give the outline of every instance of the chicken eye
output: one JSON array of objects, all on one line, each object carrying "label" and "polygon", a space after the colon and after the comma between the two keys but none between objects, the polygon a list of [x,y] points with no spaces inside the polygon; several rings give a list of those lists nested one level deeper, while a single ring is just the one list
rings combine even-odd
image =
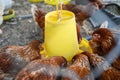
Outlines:
[{"label": "chicken eye", "polygon": [[92,37],[93,40],[99,40],[100,39],[100,35],[98,34],[93,34]]}]

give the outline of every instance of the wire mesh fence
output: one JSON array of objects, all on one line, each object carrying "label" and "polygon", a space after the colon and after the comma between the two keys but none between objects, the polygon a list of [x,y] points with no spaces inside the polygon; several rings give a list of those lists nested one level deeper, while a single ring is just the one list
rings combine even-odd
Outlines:
[{"label": "wire mesh fence", "polygon": [[120,0],[103,0],[103,2],[112,3],[116,3],[120,5]]}]

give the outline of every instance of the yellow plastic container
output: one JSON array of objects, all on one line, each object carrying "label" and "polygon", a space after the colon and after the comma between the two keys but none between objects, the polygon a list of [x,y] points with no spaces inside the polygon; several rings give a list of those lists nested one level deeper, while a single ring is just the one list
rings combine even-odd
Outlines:
[{"label": "yellow plastic container", "polygon": [[[84,52],[85,51],[89,51],[87,52],[93,53],[93,52],[89,44],[89,41],[84,38],[83,37],[79,45],[79,47],[78,54]],[[41,54],[43,55],[47,58],[48,57],[47,53],[45,51],[45,47],[44,42],[41,47],[40,55]],[[53,44],[53,46],[54,46],[54,45]]]},{"label": "yellow plastic container", "polygon": [[86,51],[87,51],[91,53],[93,52],[89,44],[89,41],[84,38],[83,37],[79,45],[79,53]]},{"label": "yellow plastic container", "polygon": [[73,13],[69,11],[63,10],[62,11],[62,20],[60,21],[58,21],[57,11],[53,11],[48,13],[47,15],[46,13],[45,20],[45,44],[44,42],[45,48],[45,54],[46,52],[49,57],[52,56],[64,56],[69,62],[76,53],[77,55],[77,53],[79,49],[79,47],[77,37],[76,26],[75,17]]},{"label": "yellow plastic container", "polygon": [[41,2],[45,0],[43,0],[27,0],[30,2]]},{"label": "yellow plastic container", "polygon": [[11,10],[10,8],[9,13],[8,15],[3,15],[3,20],[6,21],[14,17],[15,16],[15,12],[12,8]]},{"label": "yellow plastic container", "polygon": [[[43,1],[48,4],[55,5],[57,4],[59,0],[45,0]],[[66,4],[70,3],[71,0],[60,0],[62,3]]]}]

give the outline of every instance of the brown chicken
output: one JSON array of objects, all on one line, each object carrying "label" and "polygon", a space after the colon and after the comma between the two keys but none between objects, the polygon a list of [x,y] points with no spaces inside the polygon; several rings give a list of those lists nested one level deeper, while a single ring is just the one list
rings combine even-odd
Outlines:
[{"label": "brown chicken", "polygon": [[[98,28],[100,29],[96,29],[92,34],[92,38],[89,42],[91,47],[93,51],[93,53],[97,53],[99,55],[105,57],[103,56],[109,55],[109,52],[116,46],[116,42],[114,37],[112,33],[109,29],[105,28]],[[113,67],[119,70],[120,70],[120,56],[118,57],[117,55],[118,59],[117,57],[116,59],[112,64]]]},{"label": "brown chicken", "polygon": [[119,70],[120,70],[120,55],[112,64],[113,67]]},{"label": "brown chicken", "polygon": [[37,6],[33,5],[32,7],[32,11],[33,17],[41,29],[44,30],[45,28],[45,14],[46,16],[47,12],[42,11],[37,8]]},{"label": "brown chicken", "polygon": [[109,29],[105,28],[99,28],[95,30],[92,34],[92,38],[89,42],[90,45],[93,51],[93,53],[96,53],[101,56],[105,56],[107,54],[115,47],[116,43],[113,35]]},{"label": "brown chicken", "polygon": [[56,80],[59,75],[60,67],[65,67],[67,64],[67,62],[65,58],[60,56],[55,56],[57,57],[46,58],[48,59],[43,59],[35,60],[29,63],[24,69],[20,71],[15,80]]},{"label": "brown chicken", "polygon": [[106,6],[105,5],[102,1],[103,0],[88,0],[91,2],[97,7],[100,9]]},{"label": "brown chicken", "polygon": [[88,35],[88,30],[84,27],[85,25],[84,21],[90,17],[95,13],[95,11],[99,9],[98,2],[97,0],[93,0],[89,2],[92,2],[90,3],[84,7],[80,7],[74,4],[69,4],[63,5],[63,9],[66,10],[68,10],[74,13],[76,18],[76,21],[78,24],[79,22],[82,27],[86,32]]},{"label": "brown chicken", "polygon": [[98,54],[94,54],[87,52],[83,54],[87,55],[90,62],[90,63],[94,69],[93,70],[95,77],[96,78],[98,79],[96,80],[120,80],[120,72],[114,68],[110,66],[110,65],[103,57],[96,55]]},{"label": "brown chicken", "polygon": [[8,46],[1,48],[0,49],[0,68],[4,73],[8,73],[12,75],[17,75],[15,74],[19,72],[18,71],[22,69],[27,63],[35,59],[40,59],[41,57],[39,53],[40,51],[39,46],[40,48],[40,42],[38,40],[35,40],[31,41],[28,45],[22,46]]},{"label": "brown chicken", "polygon": [[81,25],[82,26],[85,24],[83,23],[84,21],[85,20],[90,17],[87,13],[86,15],[86,12],[82,11],[77,5],[73,4],[65,4],[67,5],[63,5],[63,9],[66,10],[68,10],[74,13],[76,18],[76,22],[79,22]]},{"label": "brown chicken", "polygon": [[79,55],[74,56],[72,60],[72,64],[66,69],[68,70],[63,71],[63,76],[62,80],[82,80],[80,79],[85,80],[94,80],[94,78],[91,72],[90,67],[89,61],[87,56],[85,54],[84,56],[84,51],[83,54],[77,54]]},{"label": "brown chicken", "polygon": [[[43,37],[44,39],[44,35],[45,25],[45,16],[47,13],[38,9],[34,4],[32,8],[32,13],[35,20],[38,24],[41,29],[43,30],[42,35],[43,33]],[[80,31],[80,27],[77,23],[76,25],[77,32],[78,40],[79,44],[81,40],[82,39]]]}]

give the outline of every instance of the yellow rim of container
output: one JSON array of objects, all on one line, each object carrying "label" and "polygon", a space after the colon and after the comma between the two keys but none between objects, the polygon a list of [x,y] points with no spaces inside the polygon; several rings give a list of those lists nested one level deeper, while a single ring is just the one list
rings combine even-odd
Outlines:
[{"label": "yellow rim of container", "polygon": [[[44,2],[47,4],[56,5],[56,2],[55,1],[45,0]],[[66,0],[68,1],[65,1],[62,3],[66,4],[70,3],[70,0]]]},{"label": "yellow rim of container", "polygon": [[27,0],[30,2],[41,2],[45,0],[43,0]]},{"label": "yellow rim of container", "polygon": [[[66,22],[66,23],[73,19],[75,19],[75,16],[73,12],[66,10],[62,10],[63,13],[69,13],[71,16],[72,17],[67,20],[63,22],[64,21],[62,21],[58,23],[58,21],[54,21],[48,20],[48,17],[54,13],[56,13],[56,11],[52,11],[48,13],[45,15],[45,19],[47,23],[49,23],[53,24],[51,23],[56,24],[62,24]],[[53,16],[54,16],[54,15],[53,14]]]},{"label": "yellow rim of container", "polygon": [[14,17],[15,15],[15,11],[12,9],[10,9],[9,12],[9,14],[4,16],[3,14],[3,20],[5,21],[10,19]]}]

